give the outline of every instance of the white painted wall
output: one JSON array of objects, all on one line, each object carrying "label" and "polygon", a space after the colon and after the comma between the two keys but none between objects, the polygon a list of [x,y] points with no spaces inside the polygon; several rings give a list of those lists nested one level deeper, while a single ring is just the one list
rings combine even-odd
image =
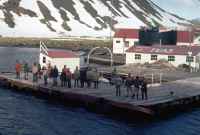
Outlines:
[{"label": "white painted wall", "polygon": [[[137,54],[141,54],[141,60],[135,60],[135,53],[126,53],[126,64],[133,64],[142,63],[140,64],[149,63],[157,62],[154,60],[155,61],[151,60],[151,55],[154,55],[152,54],[136,53]],[[186,61],[186,57],[188,56],[180,55],[173,55],[175,56],[175,60],[174,62],[170,61],[169,63],[170,63],[176,67],[177,67],[182,64],[185,64],[189,65],[188,61],[187,63]],[[157,55],[157,59],[159,60],[163,59],[168,60],[168,55],[164,55],[154,54]],[[195,68],[195,67],[198,68],[199,68],[199,64],[200,63],[196,62],[196,57],[194,57],[194,62],[191,63],[191,66]]]},{"label": "white painted wall", "polygon": [[[59,71],[60,72],[61,72],[63,67],[64,67],[65,64],[67,68],[70,68],[70,71],[73,72],[74,72],[75,68],[76,68],[76,66],[80,67],[80,58],[51,58],[41,53],[40,54],[40,59],[39,61],[41,65],[41,67],[45,66],[46,68],[50,62],[52,67],[53,66],[56,65]],[[46,63],[43,63],[43,57],[46,57]]]},{"label": "white painted wall", "polygon": [[[139,41],[139,39],[128,39],[128,38],[124,40],[124,38],[114,38],[113,41],[113,53],[116,54],[121,54],[125,53],[126,50],[135,45],[136,44],[134,43]],[[125,42],[123,41],[129,41],[129,47],[125,47]],[[120,43],[117,43],[117,41],[120,41]]]},{"label": "white painted wall", "polygon": [[63,67],[64,67],[65,64],[67,68],[69,68],[72,73],[73,73],[76,67],[76,66],[80,67],[80,58],[54,58],[53,60],[52,58],[52,63],[50,63],[54,66],[55,64],[58,68],[59,72],[61,72]]},{"label": "white painted wall", "polygon": [[[42,53],[40,53],[39,62],[42,68],[43,67],[47,67],[49,63],[53,62],[52,61],[52,58],[51,58],[47,56]],[[43,63],[43,57],[46,57],[46,63]]]},{"label": "white painted wall", "polygon": [[198,54],[197,55],[195,59],[196,69],[200,69],[200,53]]}]

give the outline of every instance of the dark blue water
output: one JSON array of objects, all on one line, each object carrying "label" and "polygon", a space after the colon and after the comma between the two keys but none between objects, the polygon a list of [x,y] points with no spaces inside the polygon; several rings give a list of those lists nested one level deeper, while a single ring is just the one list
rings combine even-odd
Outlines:
[{"label": "dark blue water", "polygon": [[[191,111],[186,113],[182,113],[175,116],[167,119],[149,123],[145,124],[141,124],[134,122],[130,124],[130,123],[121,122],[109,119],[101,115],[97,115],[86,111],[84,109],[70,108],[65,107],[61,105],[48,103],[48,101],[36,98],[32,96],[13,92],[12,91],[0,88],[0,135],[67,135],[200,135],[200,109],[195,109]],[[12,48],[0,47],[0,71],[8,71],[12,69],[14,64],[17,59],[22,61],[25,60],[29,62],[37,61],[38,57],[38,49],[24,48]]]},{"label": "dark blue water", "polygon": [[25,61],[29,63],[29,65],[31,65],[35,62],[38,62],[39,56],[39,48],[26,48],[10,47],[0,47],[0,71],[4,71],[5,72],[10,71],[14,71],[15,67],[16,60],[19,60],[22,64]]},{"label": "dark blue water", "polygon": [[119,122],[119,121],[112,120],[103,116],[94,114],[88,112],[83,109],[72,108],[68,108],[61,105],[48,103],[46,100],[39,99],[29,95],[21,94],[13,92],[9,90],[0,88],[0,133],[3,135],[198,135],[200,132],[200,108],[187,113],[178,115],[176,117],[161,121],[144,124]]}]

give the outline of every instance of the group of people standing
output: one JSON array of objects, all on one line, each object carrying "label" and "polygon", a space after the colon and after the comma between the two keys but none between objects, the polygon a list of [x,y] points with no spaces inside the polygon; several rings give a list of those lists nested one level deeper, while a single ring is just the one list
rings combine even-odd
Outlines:
[{"label": "group of people standing", "polygon": [[22,65],[17,59],[15,67],[16,75],[16,79],[21,79],[21,74],[22,70],[24,73],[24,79],[27,80],[28,80],[29,67],[27,62],[24,61]]},{"label": "group of people standing", "polygon": [[67,68],[66,64],[62,69],[61,73],[60,74],[56,65],[53,68],[49,63],[47,67],[41,67],[41,65],[36,63],[35,62],[32,66],[32,70],[29,66],[27,62],[25,62],[22,64],[18,61],[16,61],[15,69],[16,73],[16,77],[17,79],[21,79],[21,72],[24,71],[24,79],[27,80],[28,80],[28,73],[31,72],[32,72],[32,79],[34,83],[37,83],[40,78],[41,80],[43,75],[44,85],[47,85],[50,79],[53,83],[52,86],[58,86],[58,79],[60,79],[61,84],[61,87],[66,87],[71,88],[72,86],[72,78],[74,81],[73,88],[79,87],[83,88],[86,84],[89,89],[92,85],[93,83],[94,88],[98,88],[100,74],[98,72],[97,68],[93,68],[87,67],[79,69],[77,66],[73,73],[70,69],[71,68]]},{"label": "group of people standing", "polygon": [[[63,68],[62,67],[62,71],[59,75],[59,72],[57,66],[52,67],[49,63],[47,67],[42,67],[42,69],[40,64],[34,63],[32,66],[32,70],[30,68],[27,62],[25,62],[22,64],[18,61],[16,61],[15,69],[16,71],[16,78],[19,79],[21,78],[20,75],[21,72],[24,71],[24,79],[28,81],[28,75],[29,71],[32,71],[32,77],[34,83],[37,83],[40,78],[41,80],[43,75],[44,85],[48,85],[49,80],[52,79],[53,83],[52,86],[58,86],[58,78],[60,78],[61,86],[62,87],[66,87],[71,88],[72,86],[72,78],[74,81],[73,87],[75,88],[77,87],[84,88],[85,84],[87,85],[87,88],[89,88],[93,85],[96,90],[98,88],[100,75],[97,69],[98,68],[95,68],[87,67],[79,69],[77,66],[73,73],[70,70],[65,64]],[[132,77],[130,73],[128,75],[125,79],[123,79],[116,73],[116,69],[114,69],[112,73],[111,80],[111,82],[115,85],[116,91],[116,96],[121,96],[121,87],[124,85],[126,87],[127,97],[130,96],[133,98],[139,99],[139,96],[141,92],[142,101],[143,99],[147,100],[148,99],[147,86],[147,82],[145,78],[143,77],[135,76],[137,77]]]},{"label": "group of people standing", "polygon": [[90,88],[93,82],[94,86],[94,88],[98,88],[99,74],[96,68],[92,68],[86,67],[88,68],[83,68],[79,69],[77,66],[74,71],[75,72],[71,72],[70,68],[67,68],[66,64],[62,69],[62,71],[59,76],[59,74],[58,70],[56,66],[55,65],[53,69],[50,65],[49,65],[47,69],[48,70],[44,72],[44,83],[47,84],[47,78],[53,78],[53,86],[57,86],[58,85],[57,81],[59,77],[61,82],[61,87],[66,87],[71,88],[72,86],[72,79],[74,80],[73,87],[76,88],[80,87],[83,88],[87,83],[87,87]]},{"label": "group of people standing", "polygon": [[21,63],[17,60],[15,66],[16,75],[16,79],[21,79],[22,77],[21,78],[21,73],[24,72],[24,74],[23,78],[26,80],[30,79],[29,78],[29,72],[33,71],[32,72],[33,76],[33,82],[37,82],[39,77],[39,79],[41,79],[42,73],[41,65],[36,63],[35,62],[32,66],[32,70],[28,63],[24,61],[25,62]]},{"label": "group of people standing", "polygon": [[126,77],[124,81],[123,80],[119,75],[113,75],[112,79],[113,79],[112,81],[116,88],[116,96],[121,96],[121,85],[122,87],[123,83],[126,88],[127,94],[126,96],[129,97],[127,96],[132,96],[132,98],[135,98],[135,96],[138,101],[139,97],[140,92],[141,94],[142,100],[147,100],[148,98],[147,84],[147,80],[143,77],[136,76],[135,78],[131,76],[130,72],[127,77]]}]

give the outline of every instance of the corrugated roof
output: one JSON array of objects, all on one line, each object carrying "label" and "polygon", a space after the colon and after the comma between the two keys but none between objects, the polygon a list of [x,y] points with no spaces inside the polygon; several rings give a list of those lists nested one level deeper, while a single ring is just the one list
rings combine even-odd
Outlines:
[{"label": "corrugated roof", "polygon": [[115,33],[114,37],[117,38],[125,38],[134,39],[138,39],[139,37],[139,30],[137,29],[117,29],[115,32]]},{"label": "corrugated roof", "polygon": [[74,58],[78,57],[78,54],[70,51],[65,51],[61,50],[63,51],[57,50],[55,51],[48,51],[48,56],[52,58]]},{"label": "corrugated roof", "polygon": [[186,31],[177,31],[177,42],[188,43],[193,43],[194,32]]},{"label": "corrugated roof", "polygon": [[153,46],[134,46],[128,49],[126,52],[140,53],[155,54],[172,55],[188,55],[188,52],[192,52],[192,55],[195,56],[199,53],[200,53],[200,46],[173,46],[167,45],[169,46],[164,45],[164,46],[155,45]]}]

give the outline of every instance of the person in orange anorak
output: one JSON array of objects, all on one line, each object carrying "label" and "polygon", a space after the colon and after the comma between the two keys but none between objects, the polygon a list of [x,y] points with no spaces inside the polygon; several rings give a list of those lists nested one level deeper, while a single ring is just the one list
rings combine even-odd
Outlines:
[{"label": "person in orange anorak", "polygon": [[16,61],[15,69],[16,73],[16,79],[20,79],[20,74],[22,66],[21,65],[19,61]]}]

